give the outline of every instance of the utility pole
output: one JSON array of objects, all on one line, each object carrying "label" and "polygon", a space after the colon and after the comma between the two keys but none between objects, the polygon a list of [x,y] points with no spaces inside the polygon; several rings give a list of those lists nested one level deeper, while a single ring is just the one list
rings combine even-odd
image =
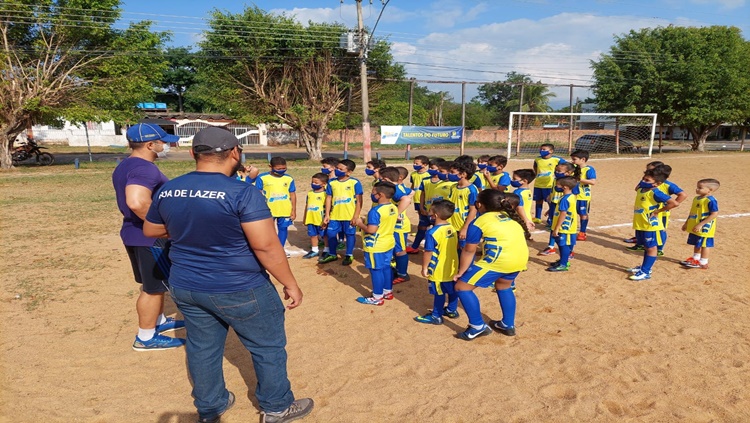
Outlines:
[{"label": "utility pole", "polygon": [[366,58],[369,41],[366,37],[363,19],[362,4],[362,0],[356,0],[357,8],[358,25],[360,46],[359,55],[360,66],[362,109],[363,154],[364,161],[367,162],[371,160],[371,139],[369,113],[369,102]]}]

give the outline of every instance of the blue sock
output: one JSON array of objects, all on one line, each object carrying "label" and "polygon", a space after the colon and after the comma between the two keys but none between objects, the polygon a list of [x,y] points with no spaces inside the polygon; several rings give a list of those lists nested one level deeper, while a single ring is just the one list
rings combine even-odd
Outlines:
[{"label": "blue sock", "polygon": [[283,248],[285,246],[288,236],[288,229],[289,228],[285,227],[283,228],[279,228],[278,231],[278,237]]},{"label": "blue sock", "polygon": [[469,318],[470,325],[477,326],[482,326],[484,323],[481,314],[479,301],[476,295],[473,291],[457,291],[457,294],[466,313]]},{"label": "blue sock", "polygon": [[409,260],[408,255],[404,254],[405,255],[397,255],[395,256],[396,266],[396,271],[399,276],[403,276],[407,274],[408,270],[408,266]]},{"label": "blue sock", "polygon": [[388,290],[392,290],[393,288],[393,277],[392,270],[390,266],[388,266],[377,270],[381,271],[380,272],[380,276],[384,282],[384,288]]},{"label": "blue sock", "polygon": [[547,224],[551,226],[552,219],[553,219],[556,207],[556,204],[551,202],[549,204],[549,208],[547,220]]},{"label": "blue sock", "polygon": [[356,239],[354,234],[348,235],[350,234],[346,234],[346,255],[348,256],[352,256],[355,245]]},{"label": "blue sock", "polygon": [[568,264],[569,258],[572,251],[572,246],[566,245],[560,245],[559,247],[560,259],[560,264],[564,266]]},{"label": "blue sock", "polygon": [[550,232],[549,238],[548,247],[551,248],[555,247],[556,241],[552,234],[552,232]]},{"label": "blue sock", "polygon": [[373,294],[376,295],[382,296],[385,284],[385,280],[383,279],[381,269],[369,269],[371,277],[373,289]]},{"label": "blue sock", "polygon": [[502,322],[507,327],[514,327],[515,323],[516,303],[516,298],[514,293],[512,289],[509,288],[507,289],[497,291],[497,294],[503,315]]},{"label": "blue sock", "polygon": [[337,254],[338,238],[339,233],[333,232],[327,232],[328,240],[329,254],[335,255]]},{"label": "blue sock", "polygon": [[450,311],[456,311],[458,307],[459,298],[457,294],[448,294],[448,302],[447,309]]},{"label": "blue sock", "polygon": [[662,242],[657,248],[657,251],[663,251],[665,245],[667,241],[668,236],[666,230],[662,230],[661,232],[660,230],[660,235]]},{"label": "blue sock", "polygon": [[537,219],[541,219],[543,206],[543,203],[536,202],[535,205],[535,216]]},{"label": "blue sock", "polygon": [[643,261],[641,267],[641,271],[645,273],[646,273],[650,272],[657,259],[657,256],[651,256],[644,254]]},{"label": "blue sock", "polygon": [[412,248],[417,249],[421,243],[424,239],[425,238],[427,229],[422,227],[419,227],[417,233],[416,233],[414,241],[412,245]]},{"label": "blue sock", "polygon": [[442,295],[434,295],[434,298],[432,315],[436,317],[442,317],[443,313],[443,310],[445,302],[445,294],[440,294]]},{"label": "blue sock", "polygon": [[588,223],[588,219],[581,219],[580,222],[580,232],[581,232],[585,233],[587,229]]}]

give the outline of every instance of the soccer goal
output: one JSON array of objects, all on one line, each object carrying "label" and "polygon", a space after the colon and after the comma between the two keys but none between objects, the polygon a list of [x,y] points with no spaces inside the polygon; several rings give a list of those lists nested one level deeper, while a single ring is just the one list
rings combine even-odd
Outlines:
[{"label": "soccer goal", "polygon": [[568,154],[575,150],[587,150],[592,154],[638,155],[651,157],[657,122],[657,114],[621,113],[556,113],[534,112],[510,112],[508,133],[508,156],[537,155],[541,144],[553,144],[558,154]]}]

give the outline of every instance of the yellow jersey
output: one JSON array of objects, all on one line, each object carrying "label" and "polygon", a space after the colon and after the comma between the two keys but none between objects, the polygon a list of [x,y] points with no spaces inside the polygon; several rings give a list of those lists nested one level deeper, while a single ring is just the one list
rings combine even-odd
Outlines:
[{"label": "yellow jersey", "polygon": [[[693,234],[692,230],[697,224],[714,212],[718,212],[718,204],[716,199],[712,196],[701,197],[697,196],[693,200],[688,218],[686,223],[687,225],[687,232]],[[707,238],[714,237],[716,229],[716,218],[704,224],[699,233],[695,234],[700,237]]]},{"label": "yellow jersey", "polygon": [[[502,172],[494,176],[493,174],[490,175],[492,180],[495,185],[505,186],[505,190],[503,192],[509,193],[512,192],[512,188],[510,185],[511,178],[508,172]],[[490,184],[484,184],[485,188],[488,189],[490,188]]]},{"label": "yellow jersey", "polygon": [[556,156],[551,156],[548,158],[536,157],[534,161],[534,169],[536,172],[536,177],[534,181],[534,188],[553,188],[555,179],[554,174],[557,165],[566,161],[561,158]]},{"label": "yellow jersey", "polygon": [[255,183],[256,187],[262,191],[265,196],[267,203],[273,217],[290,217],[292,209],[290,194],[296,191],[294,180],[291,176],[287,175],[276,176],[267,172],[258,176]]},{"label": "yellow jersey", "polygon": [[[478,170],[475,174],[478,179],[479,179],[479,184],[478,182],[477,187],[481,190],[483,188],[488,188],[488,190],[490,186],[487,180],[487,179],[482,171]],[[480,184],[482,188],[479,188]]]},{"label": "yellow jersey", "polygon": [[660,208],[660,204],[669,201],[670,197],[657,187],[652,189],[644,190],[641,188],[636,189],[636,194],[634,206],[633,229],[641,231],[646,231],[651,232],[656,231],[660,231],[665,229],[661,218],[657,217],[651,217],[651,213]]},{"label": "yellow jersey", "polygon": [[[580,188],[580,192],[577,197],[578,200],[583,201],[591,201],[591,185],[579,183]],[[596,179],[596,172],[594,168],[587,165],[581,169],[581,179]]]},{"label": "yellow jersey", "polygon": [[432,253],[428,267],[428,280],[436,283],[452,281],[458,269],[459,262],[458,251],[458,232],[449,224],[440,224],[428,230],[425,238],[424,251]]},{"label": "yellow jersey", "polygon": [[392,204],[387,204],[377,204],[368,212],[367,219],[367,225],[376,225],[378,228],[375,234],[364,234],[363,238],[364,252],[387,252],[395,247],[395,239],[393,235],[398,217],[398,208]]},{"label": "yellow jersey", "polygon": [[455,205],[454,214],[450,217],[449,221],[457,231],[460,231],[464,225],[469,213],[470,206],[474,206],[477,200],[478,190],[475,185],[469,185],[465,187],[454,186],[453,190],[451,191],[450,200]]},{"label": "yellow jersey", "polygon": [[[684,191],[678,186],[670,181],[668,180],[658,186],[657,189],[658,189],[671,197],[673,195],[678,195]],[[671,211],[664,211],[658,214],[663,221],[666,230],[668,225]],[[660,203],[660,208],[662,205]]]},{"label": "yellow jersey", "polygon": [[421,190],[425,196],[425,208],[429,211],[432,203],[441,200],[449,200],[452,189],[456,186],[456,182],[442,181],[434,182],[429,179],[428,180],[424,180],[422,185]]},{"label": "yellow jersey", "polygon": [[520,199],[519,205],[522,206],[528,220],[532,220],[532,191],[528,188],[517,188],[514,192]]},{"label": "yellow jersey", "polygon": [[324,189],[319,192],[311,191],[307,193],[306,210],[304,221],[304,225],[311,225],[321,226],[325,213],[325,202],[326,194]]},{"label": "yellow jersey", "polygon": [[484,243],[481,259],[473,263],[481,268],[503,273],[511,273],[526,270],[529,254],[523,228],[506,214],[501,212],[486,212],[473,221],[468,228],[466,242],[468,244],[475,244]]},{"label": "yellow jersey", "polygon": [[414,191],[413,203],[416,205],[420,204],[421,198],[421,194],[420,187],[423,181],[429,180],[431,178],[430,174],[426,171],[421,173],[415,171],[411,173],[410,177],[412,188]]},{"label": "yellow jersey", "polygon": [[362,184],[356,179],[350,177],[343,181],[336,179],[329,180],[326,189],[326,195],[331,197],[331,201],[330,220],[337,221],[350,221],[354,216],[356,208],[356,196],[363,194]]},{"label": "yellow jersey", "polygon": [[562,196],[559,201],[554,213],[552,223],[552,228],[556,228],[562,212],[566,212],[565,217],[560,227],[559,232],[561,234],[576,234],[578,227],[578,216],[576,204],[576,194],[568,194]]},{"label": "yellow jersey", "polygon": [[[395,230],[396,233],[409,233],[411,229],[411,225],[410,220],[405,211],[399,214],[396,225]],[[398,208],[398,203],[402,198],[411,194],[411,189],[407,188],[404,184],[397,184],[396,187],[396,191],[394,195],[391,200],[394,205]]]},{"label": "yellow jersey", "polygon": [[484,181],[482,176],[479,172],[475,172],[469,180],[479,191],[483,190],[485,188]]}]

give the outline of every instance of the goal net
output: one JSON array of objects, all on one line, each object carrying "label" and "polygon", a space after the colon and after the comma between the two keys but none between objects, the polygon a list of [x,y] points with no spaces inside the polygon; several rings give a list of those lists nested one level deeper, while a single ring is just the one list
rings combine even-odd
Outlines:
[{"label": "goal net", "polygon": [[533,112],[510,112],[508,133],[508,156],[536,156],[542,144],[553,144],[557,154],[568,154],[575,150],[588,150],[591,154],[612,155],[640,155],[651,156],[655,134],[657,118],[657,114],[617,113],[555,113]]}]

